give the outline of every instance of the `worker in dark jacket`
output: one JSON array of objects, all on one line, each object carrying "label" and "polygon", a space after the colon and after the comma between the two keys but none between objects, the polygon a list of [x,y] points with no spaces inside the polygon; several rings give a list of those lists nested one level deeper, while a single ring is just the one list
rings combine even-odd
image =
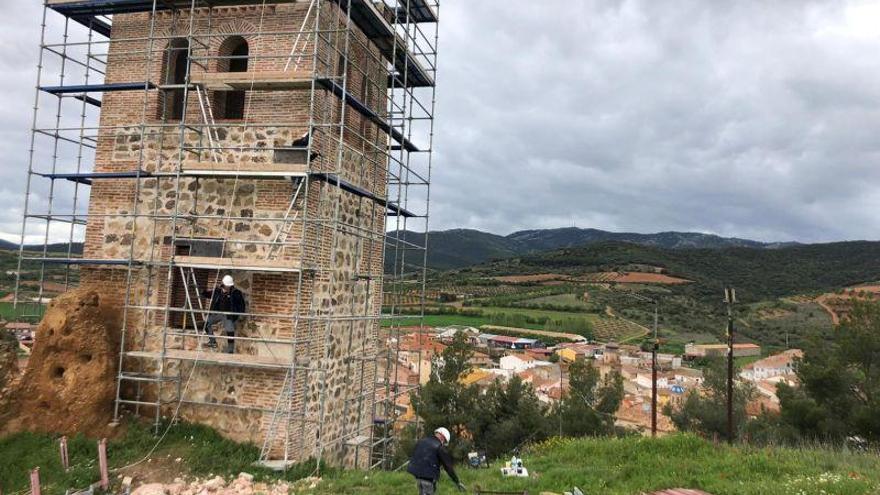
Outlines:
[{"label": "worker in dark jacket", "polygon": [[241,291],[235,287],[233,278],[229,275],[225,275],[222,280],[222,284],[214,289],[203,291],[202,296],[210,299],[210,313],[205,324],[205,331],[210,337],[206,346],[216,348],[217,344],[214,334],[213,326],[222,323],[227,339],[226,353],[234,353],[234,345],[235,325],[240,315],[231,313],[245,313],[245,300]]},{"label": "worker in dark jacket", "polygon": [[420,495],[434,495],[436,491],[436,485],[440,475],[440,467],[442,466],[456,486],[463,493],[466,489],[459,479],[453,468],[452,459],[445,446],[450,442],[451,435],[448,429],[442,427],[436,429],[433,435],[422,439],[416,444],[410,459],[407,471],[415,477],[417,481]]}]

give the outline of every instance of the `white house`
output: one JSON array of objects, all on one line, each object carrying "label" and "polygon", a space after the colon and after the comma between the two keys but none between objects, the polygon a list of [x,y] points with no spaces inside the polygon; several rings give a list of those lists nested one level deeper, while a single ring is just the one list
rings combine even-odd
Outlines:
[{"label": "white house", "polygon": [[528,356],[523,355],[509,354],[500,358],[499,363],[499,369],[511,371],[517,373],[539,366],[548,366],[554,364],[547,361],[538,360]]},{"label": "white house", "polygon": [[793,349],[756,361],[744,367],[740,374],[745,379],[751,381],[757,381],[766,380],[777,377],[788,377],[794,375],[794,360],[803,356],[803,352],[797,349]]}]

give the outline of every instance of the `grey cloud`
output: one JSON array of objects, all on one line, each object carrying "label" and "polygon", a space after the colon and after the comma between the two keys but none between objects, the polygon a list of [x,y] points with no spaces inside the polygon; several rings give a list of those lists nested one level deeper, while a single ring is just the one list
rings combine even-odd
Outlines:
[{"label": "grey cloud", "polygon": [[[590,0],[446,0],[442,3],[437,122],[432,197],[432,228],[471,227],[504,234],[519,229],[570,225],[627,231],[694,230],[765,240],[821,241],[880,237],[880,219],[873,213],[880,204],[880,166],[880,57],[880,36],[862,26],[880,23],[880,11],[861,1],[811,0],[716,2],[712,1]],[[5,165],[0,199],[0,237],[15,238],[20,225],[41,8],[36,1],[0,3],[0,46],[7,55],[0,62],[0,149]],[[42,160],[52,155],[40,149]]]},{"label": "grey cloud", "polygon": [[553,227],[575,222],[580,226],[639,231],[697,230],[769,240],[825,240],[875,238],[879,221],[867,212],[877,200],[878,114],[880,64],[874,61],[880,38],[851,32],[846,25],[859,2],[701,2],[622,2],[582,1],[567,9],[558,2],[445,2],[441,35],[441,75],[433,227],[467,226],[504,233],[520,228]]}]

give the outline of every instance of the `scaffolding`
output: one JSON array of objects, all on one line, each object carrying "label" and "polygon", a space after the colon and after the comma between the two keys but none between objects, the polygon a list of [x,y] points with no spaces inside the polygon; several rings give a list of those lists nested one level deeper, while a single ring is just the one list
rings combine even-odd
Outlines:
[{"label": "scaffolding", "polygon": [[[18,310],[36,317],[48,297],[76,286],[98,286],[116,296],[124,313],[114,418],[134,415],[151,417],[158,432],[165,419],[209,423],[227,436],[261,445],[260,461],[279,468],[306,461],[359,467],[390,468],[397,434],[409,420],[404,400],[419,384],[397,380],[401,367],[422,367],[402,358],[400,343],[408,332],[423,333],[428,222],[433,141],[439,4],[431,0],[45,0],[15,298]],[[211,311],[209,293],[226,273],[234,277],[248,300],[245,312]],[[231,354],[206,349],[207,315],[237,318],[236,334],[217,336],[235,347]]]}]

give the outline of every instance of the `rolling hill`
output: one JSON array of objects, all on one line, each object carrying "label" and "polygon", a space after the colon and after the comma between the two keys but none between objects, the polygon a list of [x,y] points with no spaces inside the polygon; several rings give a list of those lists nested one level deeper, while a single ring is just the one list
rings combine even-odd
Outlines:
[{"label": "rolling hill", "polygon": [[[788,246],[794,243],[768,243],[736,238],[726,238],[709,234],[686,232],[663,232],[651,234],[617,233],[594,229],[568,228],[524,230],[504,236],[468,229],[454,229],[442,231],[432,231],[428,233],[428,267],[441,270],[458,268],[483,263],[489,261],[555,249],[573,247],[600,242],[624,242],[670,249],[717,249],[733,247],[759,248],[764,249]],[[403,231],[400,238],[424,246],[424,234]]]},{"label": "rolling hill", "polygon": [[773,249],[759,249],[744,247],[673,249],[622,242],[603,242],[568,248],[532,253],[472,267],[470,271],[496,275],[505,275],[550,272],[563,273],[580,273],[600,271],[613,271],[629,265],[649,265],[663,268],[668,274],[694,281],[680,289],[692,294],[718,298],[721,289],[726,283],[737,287],[747,300],[762,300],[797,294],[824,292],[855,284],[880,280],[880,242],[853,241],[821,244],[783,246]]},{"label": "rolling hill", "polygon": [[[59,253],[67,252],[69,243],[49,243],[47,247],[48,252]],[[0,239],[0,250],[11,251],[19,251],[19,244],[12,242]],[[27,244],[24,246],[26,251],[40,251],[44,248],[42,244]],[[83,244],[80,242],[74,242],[72,246],[72,253],[77,254],[81,254],[83,251]]]}]

